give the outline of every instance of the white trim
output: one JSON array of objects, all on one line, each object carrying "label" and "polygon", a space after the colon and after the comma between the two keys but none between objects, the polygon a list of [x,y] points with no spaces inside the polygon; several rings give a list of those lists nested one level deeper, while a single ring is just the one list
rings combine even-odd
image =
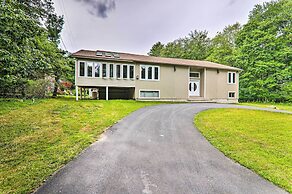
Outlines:
[{"label": "white trim", "polygon": [[[230,99],[236,99],[236,92],[234,91],[228,91],[228,95],[227,98]],[[229,97],[230,92],[231,93],[234,93],[234,97]]]},{"label": "white trim", "polygon": [[[232,85],[237,83],[236,76],[236,72],[234,72],[228,71],[227,74],[227,84],[232,84]],[[231,73],[231,82],[229,82],[229,73]],[[235,82],[233,84],[233,77],[234,79]],[[235,75],[235,79],[234,77]]]},{"label": "white trim", "polygon": [[[147,81],[160,81],[160,66],[156,65],[148,65],[140,64],[140,73],[139,71],[140,77],[139,75],[140,80]],[[152,67],[152,79],[148,79],[148,68],[151,67]],[[142,72],[141,74],[142,67],[145,67],[145,79],[142,79]],[[155,67],[159,68],[158,69],[158,79],[155,79]]]},{"label": "white trim", "polygon": [[[160,90],[150,89],[139,89],[139,98],[144,99],[160,99]],[[158,97],[141,97],[141,91],[147,91],[145,92],[149,91],[154,92],[158,92]]]}]

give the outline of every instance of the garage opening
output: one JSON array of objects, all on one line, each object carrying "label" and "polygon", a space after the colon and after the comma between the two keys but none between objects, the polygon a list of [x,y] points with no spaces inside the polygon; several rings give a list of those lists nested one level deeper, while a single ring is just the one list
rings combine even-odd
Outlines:
[{"label": "garage opening", "polygon": [[[109,87],[108,90],[108,99],[134,99],[135,88],[116,87]],[[105,100],[106,98],[106,88],[104,87],[99,87],[98,89],[98,93],[99,99],[101,99]]]}]

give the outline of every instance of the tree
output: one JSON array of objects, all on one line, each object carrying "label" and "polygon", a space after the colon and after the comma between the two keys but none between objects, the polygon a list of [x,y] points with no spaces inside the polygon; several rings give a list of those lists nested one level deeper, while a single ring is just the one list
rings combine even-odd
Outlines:
[{"label": "tree", "polygon": [[248,22],[239,33],[236,40],[237,49],[236,50],[236,66],[244,70],[241,75],[240,84],[240,94],[242,99],[250,100],[271,101],[292,101],[292,66],[291,62],[292,56],[291,42],[292,36],[292,11],[291,13],[292,2],[288,0],[280,0],[266,3],[260,5],[256,5],[250,14]]},{"label": "tree", "polygon": [[153,56],[161,56],[161,52],[164,47],[164,45],[160,42],[158,42],[154,44],[150,50],[150,53],[149,51],[148,55]]},{"label": "tree", "polygon": [[151,49],[149,53],[150,55],[154,56],[158,56],[176,58],[192,59],[197,60],[201,60],[205,59],[208,55],[210,44],[210,40],[208,37],[208,32],[206,31],[199,31],[195,30],[190,33],[187,37],[177,39],[177,40],[170,42],[165,45],[164,45],[159,42],[155,43]]},{"label": "tree", "polygon": [[63,17],[57,16],[54,9],[52,0],[7,0],[0,8],[0,71],[0,93],[3,95],[21,93],[24,98],[25,94],[25,87],[30,80],[34,80],[43,79],[48,76],[54,76],[57,81],[62,77],[66,77],[68,70],[72,72],[71,66],[72,62],[68,59],[68,55],[65,55],[66,52],[59,49],[58,46],[62,29],[64,24]]},{"label": "tree", "polygon": [[211,47],[209,55],[207,58],[208,61],[210,61],[222,64],[233,66],[235,65],[235,51],[236,45],[235,43],[236,37],[241,29],[241,25],[239,23],[235,23],[237,24],[229,25],[224,28],[222,32],[218,32],[216,36],[211,40]]},{"label": "tree", "polygon": [[41,45],[45,33],[44,29],[39,26],[37,21],[26,15],[24,11],[15,8],[11,2],[7,1],[6,4],[0,7],[0,34],[1,32],[0,41],[0,68],[1,72],[0,83],[0,93],[10,93],[16,90],[24,95],[24,89],[25,85],[29,79],[37,79],[43,77],[44,74],[49,68],[44,52],[38,49]]}]

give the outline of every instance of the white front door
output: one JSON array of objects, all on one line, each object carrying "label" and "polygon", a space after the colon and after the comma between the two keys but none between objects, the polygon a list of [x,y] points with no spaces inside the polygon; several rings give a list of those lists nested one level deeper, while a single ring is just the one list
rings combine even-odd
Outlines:
[{"label": "white front door", "polygon": [[189,84],[189,96],[200,96],[200,80],[192,80],[194,81],[190,81]]}]

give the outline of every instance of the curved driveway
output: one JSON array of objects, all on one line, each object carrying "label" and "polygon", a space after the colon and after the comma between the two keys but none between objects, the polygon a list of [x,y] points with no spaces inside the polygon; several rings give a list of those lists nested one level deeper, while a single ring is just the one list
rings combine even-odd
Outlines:
[{"label": "curved driveway", "polygon": [[175,194],[186,193],[261,193],[265,194],[270,193],[284,193],[286,192],[265,180],[254,173],[229,159],[211,145],[198,131],[193,125],[194,114],[206,109],[211,108],[237,107],[244,108],[243,106],[201,103],[195,104],[179,104],[161,105],[143,108],[131,114],[112,127],[104,134],[103,138],[92,145],[87,149],[77,158],[68,164],[47,181],[44,185],[37,190],[37,193],[66,193],[70,194],[79,193],[143,193],[147,194],[156,193],[171,193]]}]

